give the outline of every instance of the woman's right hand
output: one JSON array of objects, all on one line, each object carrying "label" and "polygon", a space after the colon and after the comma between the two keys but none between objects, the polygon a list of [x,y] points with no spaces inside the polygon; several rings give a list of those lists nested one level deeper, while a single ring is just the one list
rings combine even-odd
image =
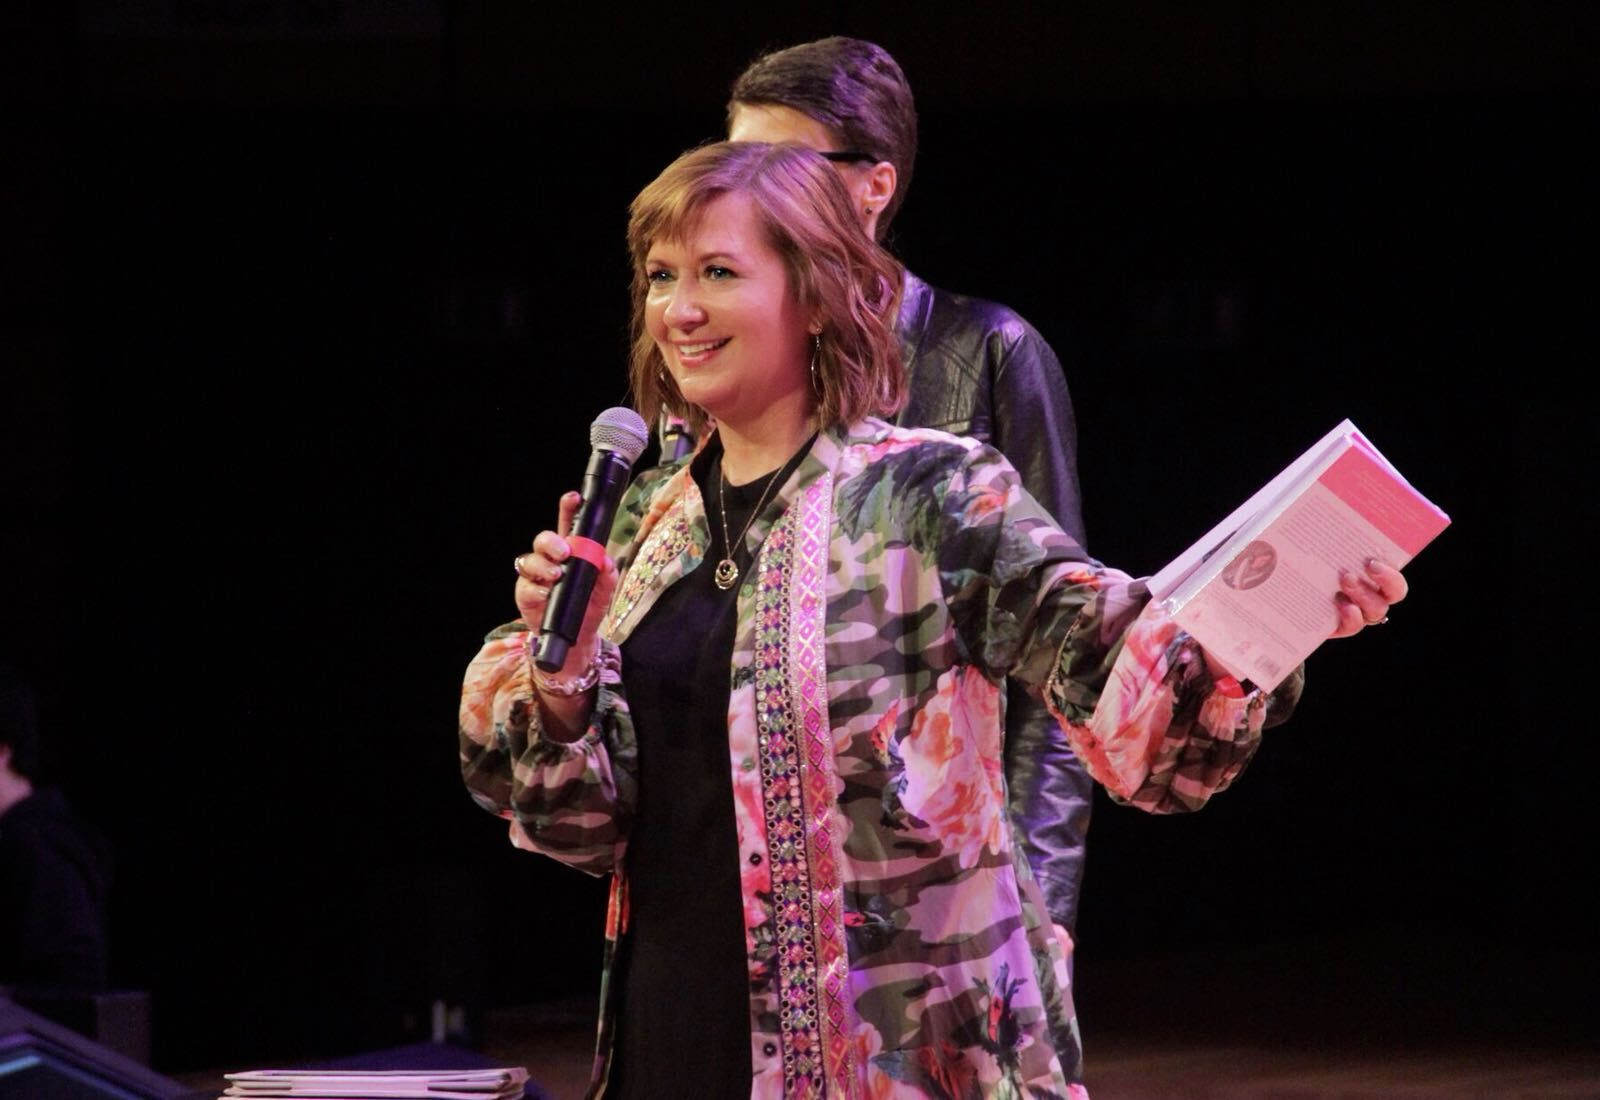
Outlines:
[{"label": "woman's right hand", "polygon": [[[532,551],[516,557],[515,599],[522,619],[534,636],[538,635],[552,590],[562,576],[571,555],[567,537],[581,500],[580,493],[572,491],[563,495],[560,502],[557,531],[543,530],[533,540]],[[577,639],[569,649],[566,662],[560,671],[548,674],[555,680],[570,680],[584,675],[599,655],[598,630],[614,594],[618,575],[614,561],[607,555],[597,575]]]}]

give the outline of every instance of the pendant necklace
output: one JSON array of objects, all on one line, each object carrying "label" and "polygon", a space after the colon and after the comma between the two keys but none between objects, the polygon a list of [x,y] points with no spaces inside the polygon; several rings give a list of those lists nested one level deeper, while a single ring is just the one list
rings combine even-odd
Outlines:
[{"label": "pendant necklace", "polygon": [[[725,591],[731,588],[738,581],[740,570],[734,559],[734,544],[729,537],[725,499],[726,476],[720,460],[718,466],[718,487],[719,509],[724,537],[724,557],[717,563],[714,573],[714,581],[718,588]],[[754,520],[760,513],[773,487],[778,481],[782,468],[768,475],[768,483],[755,508],[745,522],[737,544],[743,546],[745,536]]]}]

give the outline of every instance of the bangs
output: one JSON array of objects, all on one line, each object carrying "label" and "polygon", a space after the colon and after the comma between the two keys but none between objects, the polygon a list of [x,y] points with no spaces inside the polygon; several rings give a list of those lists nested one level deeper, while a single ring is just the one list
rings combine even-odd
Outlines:
[{"label": "bangs", "polygon": [[684,244],[697,230],[709,206],[717,199],[732,192],[727,188],[719,186],[714,188],[696,188],[690,187],[662,188],[663,194],[651,195],[648,191],[641,195],[634,212],[630,232],[636,262],[642,266],[651,247],[658,243]]},{"label": "bangs", "polygon": [[641,268],[650,248],[657,242],[683,243],[696,229],[707,207],[725,194],[749,190],[756,173],[753,162],[759,162],[761,150],[747,148],[742,156],[719,161],[703,148],[686,154],[671,165],[636,197],[630,208],[628,243],[636,265]]}]

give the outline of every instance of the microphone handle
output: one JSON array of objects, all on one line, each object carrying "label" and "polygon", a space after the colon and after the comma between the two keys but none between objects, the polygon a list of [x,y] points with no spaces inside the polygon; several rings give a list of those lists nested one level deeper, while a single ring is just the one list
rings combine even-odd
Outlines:
[{"label": "microphone handle", "polygon": [[[565,563],[562,577],[553,588],[543,617],[535,655],[535,664],[545,672],[558,672],[565,663],[569,649],[577,640],[598,573],[594,564],[574,554]],[[631,466],[626,458],[609,450],[597,449],[592,452],[583,482],[582,501],[572,523],[571,536],[589,539],[603,546],[607,541]]]}]

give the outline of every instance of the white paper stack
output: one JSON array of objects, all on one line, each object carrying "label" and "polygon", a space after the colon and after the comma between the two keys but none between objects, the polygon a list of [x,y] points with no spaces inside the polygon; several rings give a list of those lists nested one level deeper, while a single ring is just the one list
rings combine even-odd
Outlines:
[{"label": "white paper stack", "polygon": [[514,1100],[523,1096],[529,1073],[521,1067],[470,1070],[406,1071],[365,1071],[266,1069],[225,1074],[230,1084],[222,1098],[295,1098],[299,1100]]}]

